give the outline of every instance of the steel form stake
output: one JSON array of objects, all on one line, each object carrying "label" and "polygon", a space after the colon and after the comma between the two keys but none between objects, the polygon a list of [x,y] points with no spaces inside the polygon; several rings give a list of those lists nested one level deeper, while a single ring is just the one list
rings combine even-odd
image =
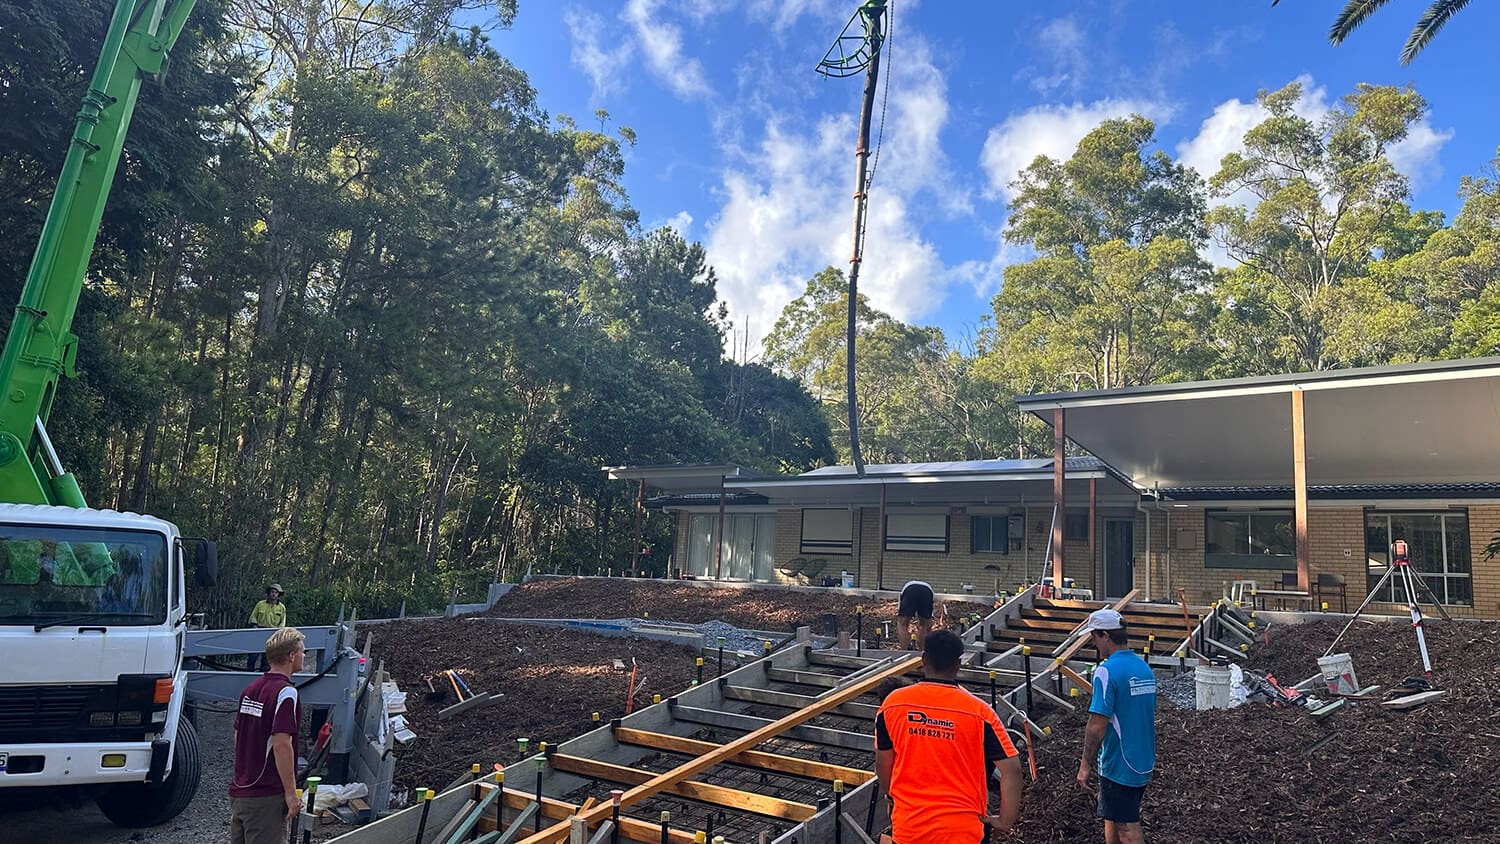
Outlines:
[{"label": "steel form stake", "polygon": [[303,806],[302,817],[298,819],[303,821],[303,844],[310,844],[312,824],[307,821],[314,817],[313,811],[315,807],[316,793],[322,778],[315,776],[309,776],[306,780],[307,791],[306,789],[307,800]]},{"label": "steel form stake", "polygon": [[990,704],[992,709],[997,708],[997,672],[993,670],[989,672]]},{"label": "steel form stake", "polygon": [[623,791],[619,789],[614,789],[610,791],[612,806],[612,817],[611,844],[618,844],[619,840],[619,836],[621,801]]},{"label": "steel form stake", "polygon": [[663,810],[660,814],[661,840],[661,844],[670,844],[670,831],[669,827],[670,817],[670,812]]},{"label": "steel form stake", "polygon": [[717,637],[718,647],[718,659],[717,672],[716,676],[723,677],[723,667],[724,651],[725,637],[721,637]]},{"label": "steel form stake", "polygon": [[[542,814],[541,809],[543,801],[542,794],[543,770],[545,759],[545,755],[538,755],[536,763],[536,786],[535,799],[538,807],[538,811],[535,817],[535,825],[534,832],[540,833],[542,824]],[[542,742],[543,752],[545,751],[545,743]]]},{"label": "steel form stake", "polygon": [[701,656],[696,658],[695,662],[696,670],[696,684],[701,684],[703,679],[704,664],[704,660]]},{"label": "steel form stake", "polygon": [[1023,646],[1021,650],[1023,660],[1027,707],[1025,712],[1027,719],[1033,710],[1032,683],[1032,675],[1030,661],[1030,646]]},{"label": "steel form stake", "polygon": [[431,804],[432,795],[432,791],[424,787],[416,788],[417,798],[422,804],[422,810],[420,815],[419,824],[416,837],[414,844],[422,844]]},{"label": "steel form stake", "polygon": [[856,626],[857,630],[856,641],[856,657],[862,656],[863,632],[863,608],[861,606],[856,608]]},{"label": "steel form stake", "polygon": [[833,787],[835,803],[834,826],[835,831],[834,840],[834,844],[842,844],[842,803],[844,787],[844,782],[840,779],[833,780]]}]

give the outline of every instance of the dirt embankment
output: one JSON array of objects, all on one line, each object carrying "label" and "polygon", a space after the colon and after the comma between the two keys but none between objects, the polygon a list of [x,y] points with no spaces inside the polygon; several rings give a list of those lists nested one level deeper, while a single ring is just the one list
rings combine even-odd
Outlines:
[{"label": "dirt embankment", "polygon": [[[856,609],[863,606],[867,635],[880,622],[894,620],[898,603],[893,599],[878,599],[841,594],[770,587],[704,587],[661,581],[614,578],[548,578],[515,587],[488,612],[497,617],[528,618],[622,618],[643,617],[689,623],[720,620],[742,628],[790,632],[802,625],[813,627],[816,634],[824,632],[824,615],[834,614],[843,630],[854,630]],[[947,603],[949,617],[989,614],[994,608],[984,603]]]},{"label": "dirt embankment", "polygon": [[[374,653],[407,696],[407,718],[419,738],[398,749],[397,781],[402,785],[441,788],[476,761],[488,771],[494,763],[507,764],[521,758],[516,739],[529,738],[533,751],[540,740],[555,744],[593,728],[591,714],[597,710],[605,720],[624,715],[632,658],[637,668],[635,706],[649,704],[652,694],[671,695],[687,687],[694,677],[696,652],[688,648],[654,641],[600,636],[581,632],[458,618],[392,623],[375,627]],[[454,668],[474,692],[502,693],[500,701],[440,719],[437,712],[457,700],[448,681],[437,673]],[[441,692],[430,696],[425,680],[430,677]],[[616,658],[628,666],[624,672],[613,667]]]}]

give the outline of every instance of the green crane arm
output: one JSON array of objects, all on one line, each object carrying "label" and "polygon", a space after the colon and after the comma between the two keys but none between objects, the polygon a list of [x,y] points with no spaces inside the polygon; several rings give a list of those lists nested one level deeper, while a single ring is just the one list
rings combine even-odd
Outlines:
[{"label": "green crane arm", "polygon": [[196,0],[117,0],[99,59],[79,113],[66,158],[0,361],[0,502],[87,506],[75,478],[64,470],[44,430],[60,376],[73,376],[78,337],[70,330],[102,216],[143,78],[160,74]]}]

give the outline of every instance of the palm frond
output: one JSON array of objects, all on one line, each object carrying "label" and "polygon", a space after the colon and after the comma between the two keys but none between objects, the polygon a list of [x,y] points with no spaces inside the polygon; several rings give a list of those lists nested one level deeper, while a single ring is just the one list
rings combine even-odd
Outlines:
[{"label": "palm frond", "polygon": [[1401,53],[1402,65],[1408,65],[1415,57],[1435,36],[1454,14],[1459,12],[1468,4],[1469,0],[1435,0],[1432,4],[1417,22]]},{"label": "palm frond", "polygon": [[1336,46],[1348,37],[1350,33],[1361,25],[1372,15],[1390,0],[1348,0],[1330,28],[1328,35],[1330,42]]}]

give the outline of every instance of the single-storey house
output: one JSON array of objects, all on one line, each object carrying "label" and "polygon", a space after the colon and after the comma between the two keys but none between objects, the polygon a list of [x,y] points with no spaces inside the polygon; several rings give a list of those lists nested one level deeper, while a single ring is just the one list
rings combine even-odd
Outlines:
[{"label": "single-storey house", "polygon": [[[1374,368],[1030,396],[1017,403],[1054,427],[1054,454],[1047,458],[910,464],[829,467],[794,476],[768,476],[732,466],[610,468],[611,477],[633,480],[653,493],[644,503],[676,517],[674,567],[693,577],[772,581],[844,578],[861,587],[893,589],[917,577],[944,591],[982,596],[1057,575],[1105,599],[1139,588],[1143,599],[1203,603],[1220,596],[1231,581],[1254,580],[1260,589],[1308,593],[1314,606],[1353,611],[1386,574],[1390,543],[1406,540],[1414,570],[1453,616],[1500,618],[1500,560],[1489,560],[1485,549],[1500,528],[1500,357]],[[1391,580],[1371,602],[1372,611],[1398,612],[1406,596]]]}]

